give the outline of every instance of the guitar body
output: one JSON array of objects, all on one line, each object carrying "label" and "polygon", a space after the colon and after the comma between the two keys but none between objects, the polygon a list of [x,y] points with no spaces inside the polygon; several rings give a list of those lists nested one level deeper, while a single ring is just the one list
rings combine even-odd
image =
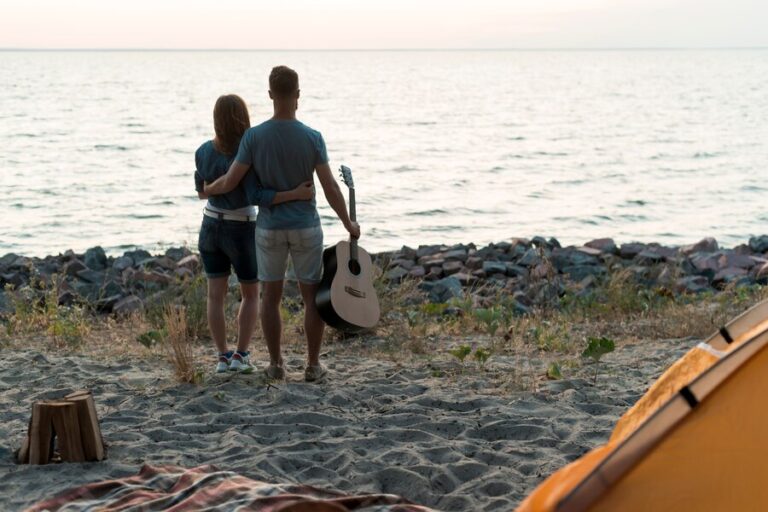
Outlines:
[{"label": "guitar body", "polygon": [[373,265],[370,255],[358,245],[356,261],[351,258],[351,246],[349,241],[342,241],[337,244],[324,250],[323,256],[324,272],[316,297],[316,302],[320,315],[327,325],[346,332],[354,332],[374,327],[380,318],[380,309],[378,299],[373,286]]}]

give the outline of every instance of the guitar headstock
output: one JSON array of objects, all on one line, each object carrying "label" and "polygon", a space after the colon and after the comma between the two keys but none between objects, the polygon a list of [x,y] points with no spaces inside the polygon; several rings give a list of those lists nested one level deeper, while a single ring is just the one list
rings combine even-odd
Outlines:
[{"label": "guitar headstock", "polygon": [[342,181],[346,184],[349,189],[354,189],[354,183],[351,169],[345,165],[341,165],[339,170]]}]

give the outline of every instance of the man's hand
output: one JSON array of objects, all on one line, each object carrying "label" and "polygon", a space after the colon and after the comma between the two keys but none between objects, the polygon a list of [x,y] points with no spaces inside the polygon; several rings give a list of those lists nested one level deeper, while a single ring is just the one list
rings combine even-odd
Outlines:
[{"label": "man's hand", "polygon": [[315,192],[314,181],[308,181],[302,183],[292,191],[295,195],[295,200],[307,201],[313,199]]},{"label": "man's hand", "polygon": [[350,221],[349,225],[345,225],[345,227],[353,239],[358,239],[360,236],[361,232],[359,224],[355,222]]}]

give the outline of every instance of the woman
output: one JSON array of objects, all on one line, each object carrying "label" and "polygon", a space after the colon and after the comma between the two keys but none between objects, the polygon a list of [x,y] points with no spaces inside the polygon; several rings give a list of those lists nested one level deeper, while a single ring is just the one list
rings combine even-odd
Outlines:
[{"label": "woman", "polygon": [[[227,172],[236,154],[242,135],[250,126],[249,114],[244,101],[238,95],[225,95],[218,98],[213,110],[215,138],[200,145],[195,154],[196,167],[195,183],[199,198],[209,200],[205,206],[198,247],[208,282],[207,318],[212,338],[218,351],[217,373],[229,370],[251,372],[248,347],[256,324],[258,311],[258,279],[255,245],[255,226],[256,212],[253,205],[266,206],[294,200],[311,200],[314,191],[311,184],[305,183],[293,190],[285,192],[263,189],[257,184],[255,174],[250,172],[235,189],[225,194],[208,197],[204,192],[203,182],[212,182]],[[228,279],[233,266],[238,279],[242,297],[238,317],[238,335],[236,351],[229,350],[226,339],[224,302],[228,286]]]}]

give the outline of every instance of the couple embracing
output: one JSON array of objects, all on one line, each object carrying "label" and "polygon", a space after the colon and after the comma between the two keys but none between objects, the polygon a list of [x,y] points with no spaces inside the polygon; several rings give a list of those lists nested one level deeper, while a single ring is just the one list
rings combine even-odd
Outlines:
[{"label": "couple embracing", "polygon": [[[207,199],[199,239],[199,251],[208,281],[207,317],[212,337],[218,351],[217,372],[234,371],[252,372],[253,368],[249,359],[249,342],[259,316],[259,281],[263,284],[261,311],[261,324],[271,360],[264,371],[270,379],[285,379],[285,368],[281,352],[282,325],[280,311],[287,260],[291,258],[305,308],[304,328],[308,346],[305,380],[314,381],[324,376],[327,371],[319,361],[324,325],[316,307],[315,298],[322,272],[323,235],[316,206],[313,176],[315,172],[328,202],[352,237],[359,237],[360,227],[350,220],[343,195],[329,167],[326,146],[321,134],[295,119],[300,92],[297,73],[288,67],[279,66],[272,69],[269,78],[269,93],[274,109],[273,118],[251,128],[247,107],[240,97],[233,95],[220,96],[214,108],[215,138],[203,144],[196,152],[196,188],[201,199]],[[242,299],[238,316],[237,350],[229,350],[226,338],[224,305],[231,268],[235,271],[240,284]]]}]

